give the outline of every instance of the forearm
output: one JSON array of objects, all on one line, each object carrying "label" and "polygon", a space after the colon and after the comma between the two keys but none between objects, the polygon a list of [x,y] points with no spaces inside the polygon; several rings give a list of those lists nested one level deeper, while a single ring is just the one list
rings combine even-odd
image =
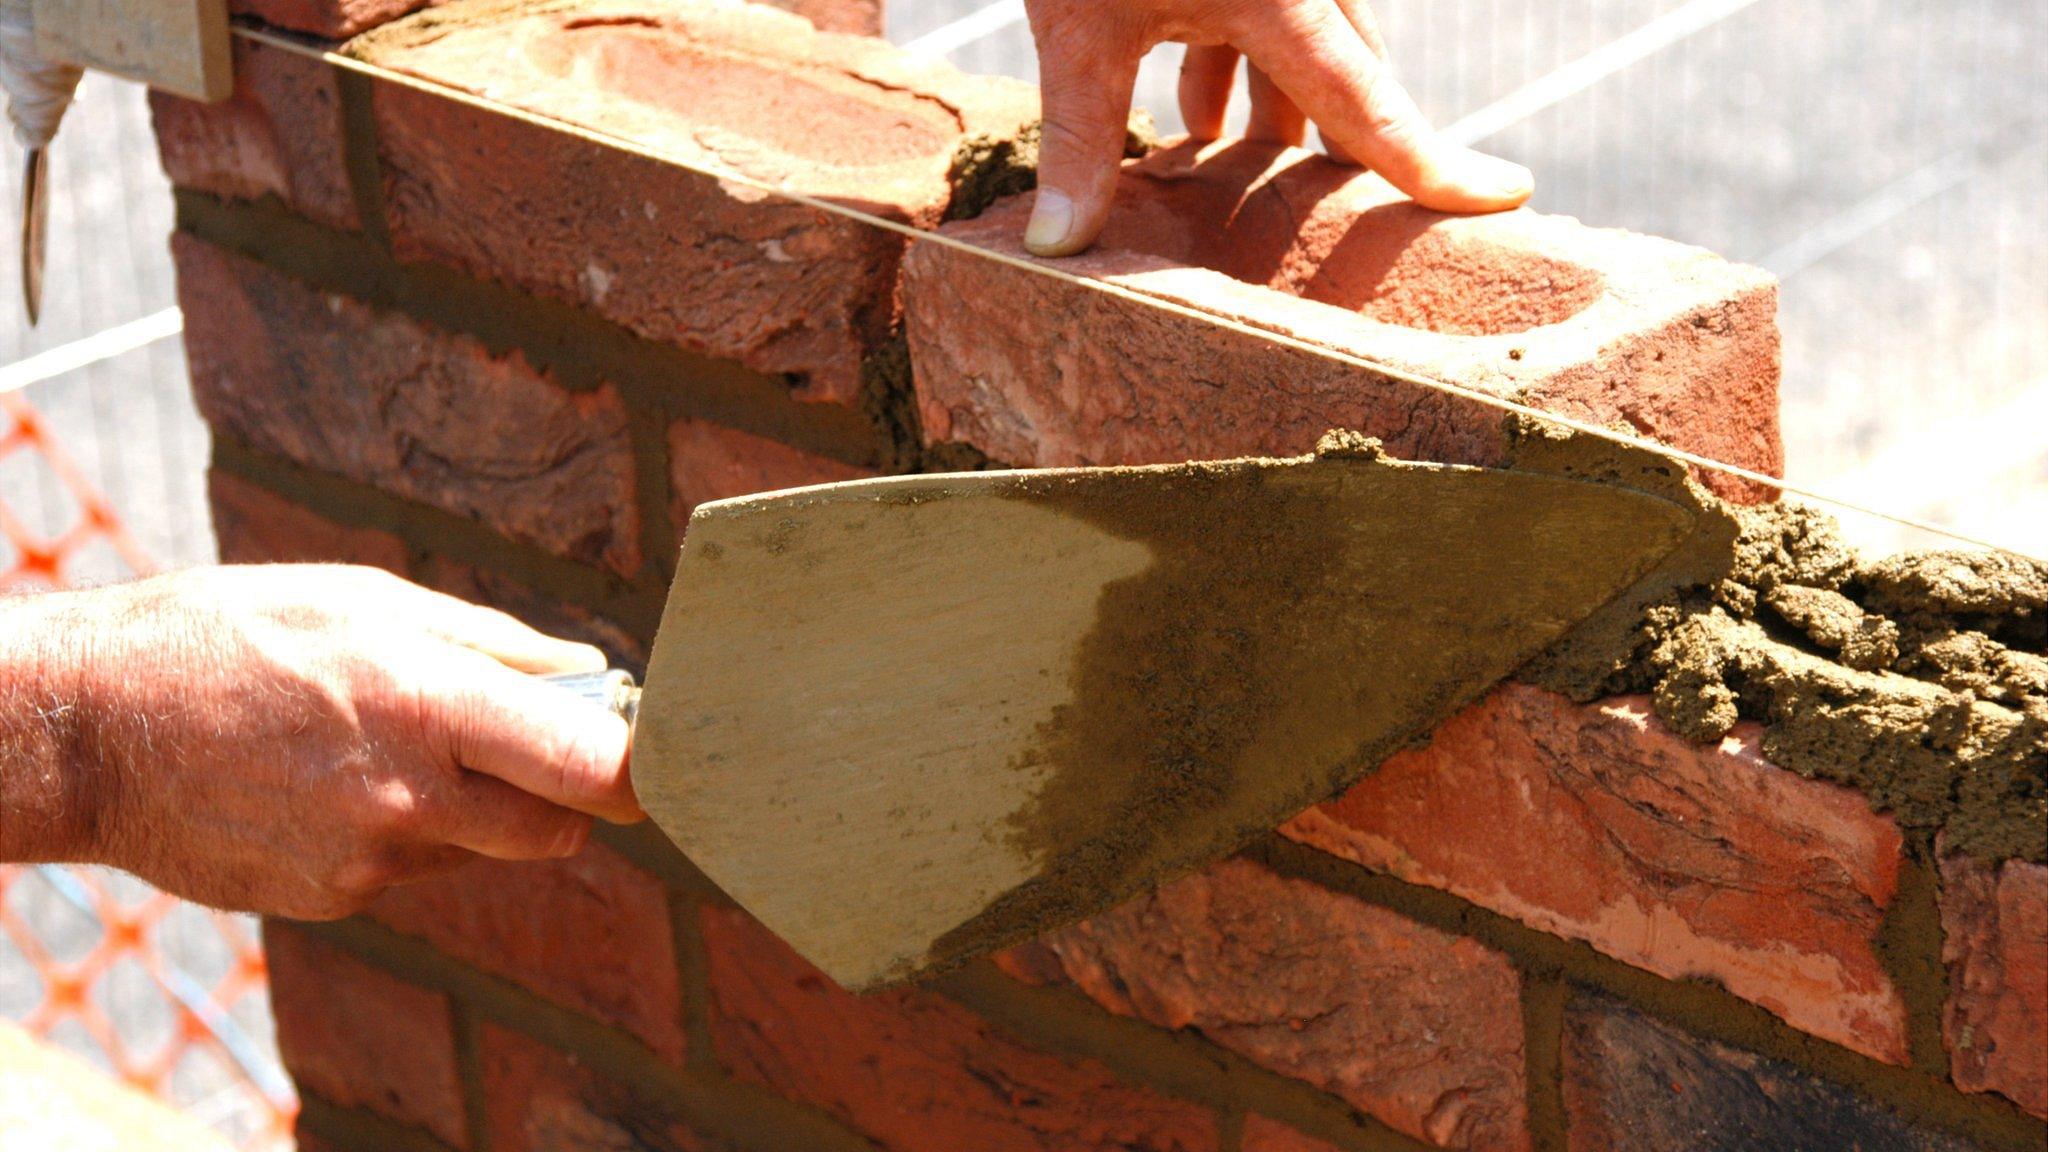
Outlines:
[{"label": "forearm", "polygon": [[0,863],[95,860],[101,840],[107,773],[102,772],[87,676],[93,626],[88,594],[48,594],[0,597]]}]

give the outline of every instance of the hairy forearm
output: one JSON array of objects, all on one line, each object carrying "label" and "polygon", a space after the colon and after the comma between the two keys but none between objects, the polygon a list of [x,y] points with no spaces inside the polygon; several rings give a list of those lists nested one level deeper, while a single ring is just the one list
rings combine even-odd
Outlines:
[{"label": "hairy forearm", "polygon": [[88,677],[94,617],[86,594],[47,594],[0,597],[0,862],[84,861],[97,858],[106,799]]}]

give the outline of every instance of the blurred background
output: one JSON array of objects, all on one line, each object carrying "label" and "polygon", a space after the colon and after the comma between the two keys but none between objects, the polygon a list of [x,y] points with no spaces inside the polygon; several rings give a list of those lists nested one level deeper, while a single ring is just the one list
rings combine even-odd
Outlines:
[{"label": "blurred background", "polygon": [[[1437,125],[1537,172],[1536,210],[1680,239],[1768,269],[1780,278],[1789,479],[2037,555],[2048,554],[2048,74],[2048,5],[2024,0],[1378,0],[1375,7],[1401,76]],[[0,302],[0,572],[16,583],[88,583],[215,559],[203,492],[208,440],[188,397],[167,247],[173,212],[139,88],[92,75],[53,152],[55,198],[43,324],[30,330],[14,298]],[[183,1105],[245,1147],[284,1147],[292,1095],[275,1059],[252,924],[159,898],[140,884],[90,869],[0,869],[0,1013]],[[889,37],[974,71],[1037,78],[1021,0],[891,0]],[[1168,45],[1148,58],[1137,95],[1164,133],[1180,129],[1173,94],[1180,49]],[[1878,519],[1842,514],[1849,535],[1873,553],[1945,542]],[[11,289],[18,256],[11,214],[0,232],[0,266]],[[18,158],[10,148],[0,170],[0,205],[18,203]]]}]

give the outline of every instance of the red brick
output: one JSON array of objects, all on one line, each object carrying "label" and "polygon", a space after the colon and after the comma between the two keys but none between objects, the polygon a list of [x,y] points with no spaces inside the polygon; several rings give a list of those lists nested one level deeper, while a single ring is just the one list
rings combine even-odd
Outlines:
[{"label": "red brick", "polygon": [[646,1149],[650,1152],[720,1152],[728,1146],[705,1137],[659,1107],[602,1078],[573,1059],[519,1033],[485,1023],[479,1030],[479,1049],[491,1152],[613,1152],[625,1149]]},{"label": "red brick", "polygon": [[220,560],[225,563],[267,563],[332,562],[374,566],[402,576],[408,575],[409,562],[405,545],[397,537],[377,529],[344,526],[324,518],[276,494],[214,468],[208,475],[209,496]]},{"label": "red brick", "polygon": [[333,68],[319,60],[238,38],[233,45],[234,89],[230,99],[209,105],[153,91],[149,99],[163,168],[175,185],[226,197],[248,200],[272,194],[313,220],[339,228],[355,229],[360,226],[346,171],[337,85]]},{"label": "red brick", "polygon": [[1342,1152],[1334,1146],[1307,1136],[1291,1128],[1256,1114],[1247,1116],[1241,1142],[1241,1152]]},{"label": "red brick", "polygon": [[868,470],[749,433],[686,418],[671,424],[667,437],[672,495],[671,514],[679,530],[687,523],[691,511],[700,503],[779,489],[849,480],[876,474]]},{"label": "red brick", "polygon": [[[1066,272],[1111,279],[1152,296],[1589,421],[1624,424],[1677,446],[1771,473],[1781,468],[1775,287],[1768,275],[1681,245],[1523,211],[1478,217],[1445,216],[1414,207],[1377,178],[1297,150],[1241,143],[1167,149],[1128,166],[1103,241],[1087,255],[1057,263]],[[1380,437],[1400,456],[1486,464],[1499,458],[1498,411],[928,243],[910,253],[905,276],[907,323],[923,427],[931,441],[961,441],[1017,466],[1144,463],[1306,451],[1324,429],[1340,425]],[[1029,194],[940,230],[953,238],[1019,258]],[[1754,497],[1747,487],[1708,477],[1717,490]]]},{"label": "red brick", "polygon": [[1426,748],[1397,754],[1340,798],[1300,816],[1282,830],[1287,836],[1409,882],[1438,887],[1544,931],[1587,942],[1608,955],[1670,978],[1708,978],[1814,1034],[1894,1064],[1905,1062],[1905,1007],[1875,954],[1875,941],[1896,888],[1902,841],[1897,828],[1852,790],[1796,776],[1762,759],[1754,725],[1740,726],[1717,746],[1694,745],[1666,729],[1643,698],[1617,698],[1583,706],[1541,689],[1509,683],[1442,725]]},{"label": "red brick", "polygon": [[214,428],[242,444],[464,516],[556,554],[631,575],[640,563],[633,469],[624,405],[610,386],[588,393],[570,393],[519,355],[493,356],[481,343],[314,289],[241,257],[182,234],[173,239],[192,381],[199,408]]},{"label": "red brick", "polygon": [[615,666],[641,673],[647,660],[647,645],[624,627],[588,609],[544,595],[524,583],[502,574],[436,556],[425,561],[418,579],[427,586],[471,602],[498,609],[516,617],[544,633],[595,645],[604,651]]},{"label": "red brick", "polygon": [[429,5],[437,0],[230,0],[230,13],[255,18],[267,24],[336,40],[344,39]]},{"label": "red brick", "polygon": [[2048,1120],[2048,867],[2014,859],[1995,866],[1958,854],[1942,860],[1941,909],[1950,994],[1944,1017],[1944,1033],[1950,1053],[1954,1083],[1966,1091],[1999,1092],[2033,1114]]},{"label": "red brick", "polygon": [[1862,1099],[1849,1089],[1783,1063],[1686,1034],[1609,1000],[1576,1002],[1567,1013],[1562,1041],[1563,1089],[1570,1152],[1747,1152],[1754,1149],[1858,1150],[1896,1152],[1970,1152],[1975,1146],[1910,1125],[1888,1107],[1889,1101]]},{"label": "red brick", "polygon": [[422,1128],[452,1146],[468,1148],[449,1006],[444,995],[411,985],[336,948],[275,921],[265,921],[264,942],[278,1041],[283,1060],[301,1087],[337,1105],[365,1108],[392,1120]]},{"label": "red brick", "polygon": [[743,911],[708,907],[702,912],[712,995],[711,1027],[717,1054],[737,1076],[825,1110],[891,1152],[1194,1152],[1218,1147],[1213,1117],[1207,1109],[1120,1083],[1098,1064],[1030,1050],[1002,1037],[961,1006],[931,993],[906,988],[857,997],[838,988]]},{"label": "red brick", "polygon": [[[741,362],[758,372],[794,374],[800,398],[854,404],[860,397],[860,361],[892,329],[904,238],[654,160],[396,86],[379,86],[374,101],[393,248],[406,260],[432,260],[574,303],[648,338]],[[951,198],[949,171],[957,147],[969,134],[1011,135],[1035,115],[1035,97],[1011,82],[966,77],[940,62],[914,60],[878,40],[813,32],[804,22],[759,6],[594,0],[521,15],[508,7],[457,28],[388,29],[358,49],[381,64],[634,141],[686,162],[714,165],[906,223],[936,225]]]},{"label": "red brick", "polygon": [[1018,950],[1000,963],[1025,980],[1046,972],[1046,952],[1066,980],[1109,1010],[1166,1028],[1190,1028],[1268,1068],[1326,1090],[1398,1130],[1443,1147],[1482,1150],[1527,1149],[1519,977],[1507,959],[1469,939],[1455,937],[1305,881],[1280,877],[1251,862],[1234,859]]},{"label": "red brick", "polygon": [[679,980],[666,894],[658,881],[595,842],[567,861],[520,863],[480,860],[444,877],[391,889],[371,906],[368,915],[400,932],[420,937],[444,953],[528,987],[546,999],[634,1034],[664,1059],[679,1063],[684,1053]]}]

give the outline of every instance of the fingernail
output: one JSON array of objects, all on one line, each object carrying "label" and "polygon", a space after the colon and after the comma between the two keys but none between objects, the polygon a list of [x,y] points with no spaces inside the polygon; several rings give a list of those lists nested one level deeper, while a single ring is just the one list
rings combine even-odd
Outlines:
[{"label": "fingernail", "polygon": [[1056,189],[1042,188],[1038,191],[1033,211],[1025,233],[1024,242],[1027,250],[1040,255],[1060,255],[1072,231],[1074,212],[1072,199]]},{"label": "fingernail", "polygon": [[1467,150],[1460,182],[1473,192],[1498,200],[1518,203],[1528,198],[1533,192],[1533,174],[1527,167],[1504,159],[1475,151]]}]

